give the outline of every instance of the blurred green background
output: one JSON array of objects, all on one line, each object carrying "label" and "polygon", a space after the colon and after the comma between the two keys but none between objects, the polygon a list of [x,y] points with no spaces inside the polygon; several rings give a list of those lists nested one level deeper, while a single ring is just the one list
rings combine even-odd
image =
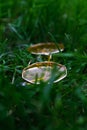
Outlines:
[{"label": "blurred green background", "polygon": [[[57,129],[66,130],[71,130],[75,129],[80,130],[87,130],[87,0],[48,0],[50,1],[44,0],[0,0],[0,130],[8,129],[11,130],[17,130],[15,129],[23,130],[27,129],[32,130],[42,130],[40,129],[49,130],[59,130]],[[64,53],[54,55],[53,58],[56,62],[63,64],[67,67],[68,73],[67,77],[58,83],[53,85],[53,81],[49,86],[47,83],[42,83],[39,85],[23,85],[24,80],[20,77],[24,66],[25,68],[30,60],[35,61],[35,57],[28,53],[27,49],[31,44],[35,44],[39,42],[50,42],[63,43],[65,47]]]}]

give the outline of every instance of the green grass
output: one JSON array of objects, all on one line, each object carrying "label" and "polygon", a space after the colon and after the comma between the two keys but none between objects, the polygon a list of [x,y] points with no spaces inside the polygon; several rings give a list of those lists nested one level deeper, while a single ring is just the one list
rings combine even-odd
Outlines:
[{"label": "green grass", "polygon": [[[56,130],[60,129],[67,130],[71,130],[75,129],[80,130],[87,130],[87,0],[72,0],[74,1],[66,0],[48,0],[50,1],[44,0],[14,0],[16,1],[8,0],[0,0],[0,130],[8,129],[11,130],[17,130],[15,129],[23,130],[27,129],[32,130],[42,130],[40,129],[49,130]],[[21,76],[23,68],[27,66],[29,61],[36,62],[36,57],[35,57],[28,53],[27,49],[31,44],[35,44],[39,42],[51,42],[49,41],[58,43],[62,42],[64,44],[65,48],[64,52],[57,54],[53,56],[53,60],[59,63],[64,64],[67,68],[68,74],[66,78],[59,82],[55,84],[51,81],[51,84],[43,83],[39,85],[27,85],[23,86],[22,84],[24,81]]]}]

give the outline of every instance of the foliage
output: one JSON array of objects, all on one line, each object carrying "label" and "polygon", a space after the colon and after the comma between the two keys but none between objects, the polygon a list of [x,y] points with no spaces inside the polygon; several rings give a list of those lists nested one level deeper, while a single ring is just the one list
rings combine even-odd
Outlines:
[{"label": "foliage", "polygon": [[[71,130],[75,129],[80,130],[87,129],[87,84],[87,14],[86,16],[87,10],[87,0],[72,0],[74,1],[66,0],[48,0],[50,1],[44,0],[14,0],[16,1],[8,0],[0,0],[0,130],[8,129],[14,130],[16,129],[23,130],[27,129],[32,130],[39,130],[43,129],[48,130],[56,130],[60,129],[67,130]],[[41,85],[23,85],[24,80],[21,77],[22,69],[27,66],[28,62],[30,61],[34,62],[38,60],[35,57],[28,53],[27,49],[31,44],[35,44],[39,42],[48,42],[52,41],[57,43],[63,42],[65,47],[65,51],[60,54],[53,55],[53,60],[59,63],[66,65],[68,72],[68,76],[64,79],[58,83],[54,84],[50,80],[50,84],[44,83],[39,84]]]}]

